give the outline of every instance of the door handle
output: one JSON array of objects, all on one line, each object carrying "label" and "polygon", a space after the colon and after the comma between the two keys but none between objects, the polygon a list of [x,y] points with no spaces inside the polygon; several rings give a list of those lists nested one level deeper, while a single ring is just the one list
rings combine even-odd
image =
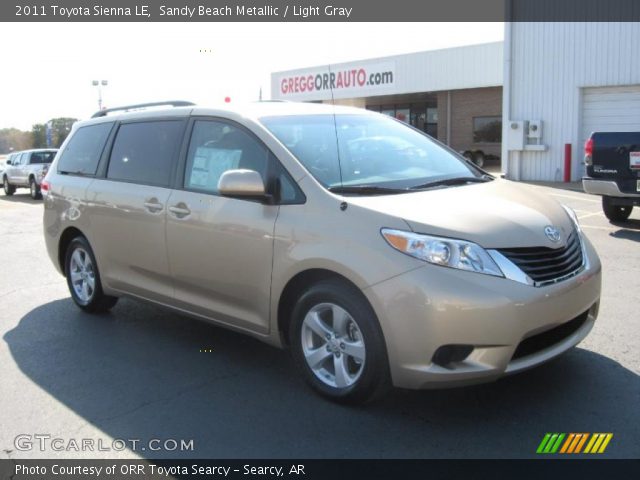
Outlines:
[{"label": "door handle", "polygon": [[176,217],[181,218],[189,215],[192,212],[185,206],[179,206],[175,205],[177,206],[172,206],[167,209],[176,216]]},{"label": "door handle", "polygon": [[154,213],[161,211],[163,208],[163,204],[152,201],[146,201],[148,202],[144,202],[144,206],[149,212]]}]

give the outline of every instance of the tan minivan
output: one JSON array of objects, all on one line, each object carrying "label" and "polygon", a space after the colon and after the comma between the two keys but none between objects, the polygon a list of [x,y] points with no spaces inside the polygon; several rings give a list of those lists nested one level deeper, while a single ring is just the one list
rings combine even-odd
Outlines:
[{"label": "tan minivan", "polygon": [[44,230],[49,256],[67,280],[73,302],[87,312],[105,312],[123,295],[144,300],[251,335],[276,346],[289,347],[303,376],[316,391],[339,402],[365,402],[389,384],[407,388],[437,388],[488,381],[538,365],[577,345],[590,331],[597,316],[602,268],[594,248],[582,232],[574,212],[531,188],[493,177],[425,134],[389,117],[359,109],[281,102],[262,102],[230,109],[201,108],[182,102],[170,102],[168,108],[124,108],[130,112],[103,111],[76,125],[58,154],[42,186],[45,199]]}]

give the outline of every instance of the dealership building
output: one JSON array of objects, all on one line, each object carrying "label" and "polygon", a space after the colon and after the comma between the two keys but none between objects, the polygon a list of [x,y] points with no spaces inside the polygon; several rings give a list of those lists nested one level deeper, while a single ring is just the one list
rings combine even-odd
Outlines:
[{"label": "dealership building", "polygon": [[502,111],[503,43],[492,43],[386,57],[272,73],[271,99],[323,102],[367,108],[405,121],[435,137],[459,151],[474,151],[477,155],[500,156],[500,130]]},{"label": "dealership building", "polygon": [[505,24],[504,42],[475,45],[320,66],[273,73],[271,80],[271,99],[321,102],[355,106],[381,112],[407,122],[454,148],[487,159],[500,158],[502,171],[510,178],[517,180],[561,181],[566,177],[577,181],[583,174],[582,154],[584,143],[592,131],[640,131],[640,62],[634,61],[640,57],[640,22],[518,22]]}]

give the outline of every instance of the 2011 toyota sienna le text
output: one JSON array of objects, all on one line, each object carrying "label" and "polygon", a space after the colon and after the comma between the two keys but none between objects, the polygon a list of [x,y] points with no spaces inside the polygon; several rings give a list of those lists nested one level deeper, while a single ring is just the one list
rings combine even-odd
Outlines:
[{"label": "2011 toyota sienna le text", "polygon": [[601,280],[601,262],[572,211],[533,189],[491,176],[425,134],[391,118],[364,110],[323,105],[265,102],[234,109],[209,109],[173,102],[169,108],[97,113],[92,119],[78,123],[56,157],[42,187],[45,194],[44,230],[49,256],[67,280],[73,302],[87,312],[103,312],[113,307],[120,295],[142,299],[246,333],[277,346],[289,347],[302,375],[315,390],[335,400],[353,403],[367,401],[389,384],[407,388],[434,388],[488,381],[541,364],[578,344],[590,331],[597,315]]}]

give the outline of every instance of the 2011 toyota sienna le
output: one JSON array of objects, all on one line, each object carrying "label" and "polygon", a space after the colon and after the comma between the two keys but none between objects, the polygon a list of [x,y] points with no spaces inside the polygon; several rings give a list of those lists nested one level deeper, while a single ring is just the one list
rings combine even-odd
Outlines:
[{"label": "2011 toyota sienna le", "polygon": [[49,256],[67,281],[73,301],[86,312],[106,312],[122,296],[138,298],[251,335],[276,346],[289,347],[303,376],[317,392],[348,404],[366,401],[388,384],[408,388],[432,388],[485,382],[538,365],[577,345],[591,330],[598,312],[602,268],[594,248],[582,232],[574,212],[535,190],[493,177],[423,133],[394,119],[364,110],[324,105],[264,102],[233,109],[209,109],[174,101],[171,107],[120,113],[106,110],[75,126],[49,171],[42,188],[45,195],[44,230]]}]

